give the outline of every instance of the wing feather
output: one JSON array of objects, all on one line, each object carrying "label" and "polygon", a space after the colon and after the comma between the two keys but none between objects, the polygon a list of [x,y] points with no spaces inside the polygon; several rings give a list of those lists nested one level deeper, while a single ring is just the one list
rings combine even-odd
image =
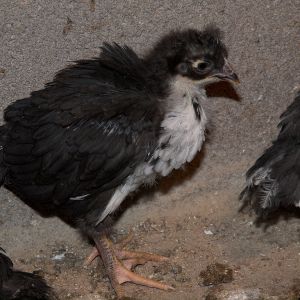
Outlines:
[{"label": "wing feather", "polygon": [[248,171],[246,175],[247,179],[247,184],[240,197],[246,204],[251,204],[259,215],[263,215],[280,207],[296,206],[300,206],[300,94],[299,92],[294,101],[281,116],[281,120],[279,124],[280,131],[277,138],[273,143],[263,154]]},{"label": "wing feather", "polygon": [[[100,58],[80,61],[74,65],[59,72],[53,81],[42,90],[33,92],[29,98],[18,100],[5,110],[5,119],[8,129],[7,143],[4,147],[4,162],[8,168],[5,185],[13,191],[27,203],[38,210],[44,207],[55,212],[60,207],[66,211],[74,204],[74,210],[83,213],[83,204],[69,199],[84,199],[87,209],[106,206],[111,191],[118,187],[134,170],[137,165],[144,161],[155,147],[162,117],[156,97],[149,92],[146,77],[147,71],[142,60],[127,46],[112,45],[104,44]],[[90,201],[98,196],[98,204]]]}]

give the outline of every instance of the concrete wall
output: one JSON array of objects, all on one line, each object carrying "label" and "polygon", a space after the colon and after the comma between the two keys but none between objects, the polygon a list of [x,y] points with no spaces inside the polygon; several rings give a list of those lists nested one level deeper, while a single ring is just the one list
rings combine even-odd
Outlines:
[{"label": "concrete wall", "polygon": [[[31,91],[39,89],[59,70],[74,60],[96,56],[103,41],[115,41],[128,44],[140,53],[147,49],[163,34],[174,28],[194,27],[200,29],[207,24],[213,22],[223,30],[229,51],[229,59],[240,78],[241,84],[234,90],[223,84],[210,92],[215,96],[210,102],[212,126],[209,140],[202,154],[184,172],[177,172],[161,184],[160,190],[149,195],[141,195],[142,200],[127,209],[121,218],[119,226],[126,226],[146,219],[150,210],[154,215],[187,214],[193,210],[202,193],[218,196],[218,191],[230,189],[229,206],[236,211],[238,207],[237,196],[243,184],[243,174],[249,166],[276,134],[276,126],[281,113],[292,100],[296,88],[300,86],[299,36],[300,32],[299,13],[299,3],[295,0],[238,1],[232,0],[145,1],[91,0],[59,0],[45,1],[23,0],[0,1],[0,106],[2,110],[10,103],[17,99],[28,96]],[[8,192],[2,188],[0,207],[0,245],[16,255],[23,254],[32,248],[34,252],[60,241],[79,245],[81,242],[74,230],[55,219],[43,220]],[[182,201],[190,197],[192,202]],[[235,99],[225,98],[227,94]]]}]

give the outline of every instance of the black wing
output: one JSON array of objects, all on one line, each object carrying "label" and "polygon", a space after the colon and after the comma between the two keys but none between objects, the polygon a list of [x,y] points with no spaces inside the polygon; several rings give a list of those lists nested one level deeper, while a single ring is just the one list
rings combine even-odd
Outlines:
[{"label": "black wing", "polygon": [[78,201],[76,205],[70,199],[79,199],[86,196],[103,195],[102,201],[96,203],[100,210],[105,207],[113,190],[123,182],[139,163],[145,161],[156,145],[161,120],[161,116],[156,99],[148,90],[145,77],[147,72],[141,60],[127,47],[105,45],[100,59],[81,61],[75,65],[57,74],[54,81],[43,90],[32,93],[30,98],[17,101],[6,109],[5,116],[7,131],[7,139],[4,148],[4,162],[8,169],[5,181],[5,185],[31,206],[43,213],[53,211],[59,206],[65,209],[69,205],[78,206],[75,210],[83,212],[87,209],[91,209],[92,204],[88,202]]},{"label": "black wing", "polygon": [[13,264],[11,260],[4,252],[0,247],[0,299],[5,300],[15,299],[16,300],[43,300],[54,299],[55,297],[51,289],[41,277],[37,275],[30,273],[25,272],[17,271],[13,269]]},{"label": "black wing", "polygon": [[274,210],[281,206],[286,207],[294,205],[300,207],[300,94],[299,92],[294,101],[281,116],[280,128],[280,132],[277,138],[273,143],[247,172],[247,185],[240,197],[244,200],[246,204],[249,203],[253,206],[258,214],[267,213],[272,210]]}]

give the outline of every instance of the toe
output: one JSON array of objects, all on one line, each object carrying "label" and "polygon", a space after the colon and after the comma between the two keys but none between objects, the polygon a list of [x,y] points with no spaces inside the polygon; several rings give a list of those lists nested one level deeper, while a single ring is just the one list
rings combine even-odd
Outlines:
[{"label": "toe", "polygon": [[86,266],[90,265],[97,256],[99,256],[99,253],[96,247],[95,246],[89,256],[85,259],[84,264],[84,266]]},{"label": "toe", "polygon": [[121,284],[125,282],[131,282],[136,284],[143,285],[149,287],[165,290],[174,290],[174,288],[173,287],[163,283],[149,279],[137,274],[132,272],[128,270],[120,263],[119,263],[115,266],[116,278],[119,284]]}]

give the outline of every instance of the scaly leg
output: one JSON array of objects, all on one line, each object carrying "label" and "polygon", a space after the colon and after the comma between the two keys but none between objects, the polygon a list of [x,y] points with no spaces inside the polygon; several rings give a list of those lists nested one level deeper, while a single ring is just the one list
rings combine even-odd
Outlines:
[{"label": "scaly leg", "polygon": [[[168,285],[149,279],[143,277],[129,270],[139,264],[143,264],[149,261],[164,261],[168,258],[157,255],[141,252],[129,251],[121,249],[119,245],[115,247],[105,234],[99,237],[94,239],[96,247],[86,261],[87,262],[91,262],[94,258],[100,254],[109,277],[112,285],[118,297],[119,298],[124,297],[123,287],[120,285],[125,282],[133,282],[133,283],[165,290],[173,290],[174,288]],[[125,243],[121,242],[122,247]]]},{"label": "scaly leg", "polygon": [[[118,241],[118,243],[114,245],[114,248],[117,249],[121,250],[132,240],[133,236],[133,234],[131,230],[130,233],[124,238],[120,241]],[[84,265],[87,266],[91,264],[94,260],[96,257],[100,256],[100,254],[96,246],[94,246],[92,251],[89,256],[85,259]]]}]

